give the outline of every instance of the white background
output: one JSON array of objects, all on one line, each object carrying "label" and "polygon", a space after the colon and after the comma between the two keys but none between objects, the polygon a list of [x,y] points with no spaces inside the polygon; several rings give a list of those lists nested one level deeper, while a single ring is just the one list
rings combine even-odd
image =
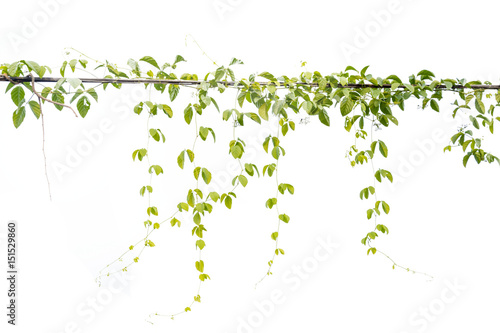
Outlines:
[{"label": "white background", "polygon": [[[149,181],[145,164],[131,161],[131,151],[146,146],[146,117],[133,114],[130,106],[147,98],[139,87],[128,86],[119,91],[109,87],[83,120],[45,105],[47,159],[53,199],[48,198],[41,148],[41,125],[29,111],[19,130],[12,125],[13,106],[9,95],[0,94],[0,149],[1,153],[0,194],[1,245],[4,250],[7,220],[19,221],[18,326],[6,325],[6,306],[2,305],[2,325],[9,332],[194,332],[259,332],[312,330],[320,332],[394,332],[495,331],[499,296],[497,258],[499,165],[476,165],[473,160],[463,169],[460,152],[442,154],[442,149],[463,121],[450,119],[452,95],[441,102],[441,115],[408,102],[405,113],[397,112],[401,126],[374,132],[389,145],[389,159],[376,158],[376,165],[393,171],[396,186],[379,185],[379,196],[391,204],[391,213],[380,220],[391,231],[373,243],[401,264],[434,276],[434,280],[391,268],[392,264],[381,255],[369,256],[359,240],[373,227],[364,214],[370,203],[358,199],[360,189],[369,185],[371,172],[366,165],[352,169],[343,155],[354,140],[343,128],[338,109],[331,109],[332,127],[326,128],[313,116],[308,125],[298,125],[305,115],[293,115],[298,129],[282,140],[287,154],[281,161],[280,180],[295,185],[296,195],[283,197],[281,210],[291,216],[290,224],[280,227],[281,245],[288,254],[276,260],[274,274],[254,289],[254,285],[265,273],[274,245],[269,236],[275,229],[276,215],[264,207],[265,200],[274,195],[274,179],[251,179],[247,188],[239,190],[231,212],[219,205],[205,222],[207,247],[203,252],[206,270],[213,280],[202,284],[202,302],[174,320],[156,317],[153,326],[145,320],[151,312],[176,313],[190,303],[197,287],[196,256],[189,217],[185,215],[181,229],[164,224],[153,236],[156,247],[148,250],[122,280],[104,279],[101,289],[93,282],[99,271],[144,234],[147,200],[139,196],[138,189]],[[2,3],[0,64],[25,59],[52,66],[56,73],[62,61],[72,59],[64,54],[65,47],[73,47],[94,58],[125,66],[127,59],[153,55],[160,63],[171,62],[178,53],[189,61],[180,65],[177,73],[190,72],[202,77],[215,67],[187,35],[191,34],[213,60],[225,66],[233,56],[244,60],[245,66],[235,67],[237,77],[265,71],[292,76],[301,73],[300,61],[307,61],[307,70],[330,74],[351,65],[359,69],[371,64],[369,72],[378,77],[396,74],[404,79],[424,68],[432,71],[440,78],[463,78],[498,82],[497,9],[492,1],[355,1],[351,2],[226,0],[190,1],[39,1]],[[194,184],[189,166],[182,173],[175,163],[178,152],[193,145],[193,128],[183,124],[182,111],[192,99],[190,90],[183,90],[177,100],[170,104],[168,96],[154,95],[152,100],[173,105],[175,118],[158,117],[152,122],[166,132],[167,145],[152,143],[152,157],[167,173],[153,178],[155,191],[152,200],[166,219]],[[231,137],[231,124],[223,122],[212,106],[201,121],[215,128],[218,146],[209,140],[197,144],[197,162],[213,170],[214,182],[221,192],[231,188],[223,179],[225,173],[233,174],[226,146]],[[84,133],[94,133],[95,142],[70,171],[58,177],[53,165],[67,162],[71,152],[90,141]],[[246,140],[267,136],[267,132],[250,124],[236,133]],[[272,162],[258,144],[248,146],[259,166]],[[485,149],[500,154],[500,139],[486,136]],[[213,93],[222,109],[233,108],[234,95],[222,98]],[[318,246],[324,242],[339,244],[330,254]],[[0,304],[6,304],[6,282],[3,278]],[[297,273],[297,267],[310,271],[307,275]],[[99,124],[108,123],[106,133]]]}]

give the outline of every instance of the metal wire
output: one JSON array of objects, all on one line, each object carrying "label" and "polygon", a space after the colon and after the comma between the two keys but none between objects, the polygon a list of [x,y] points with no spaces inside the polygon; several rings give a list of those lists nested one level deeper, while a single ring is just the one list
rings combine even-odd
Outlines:
[{"label": "metal wire", "polygon": [[[177,80],[151,79],[135,78],[137,79],[123,79],[101,78],[78,78],[83,83],[134,84],[171,84],[183,86],[197,86],[207,81]],[[440,89],[461,90],[465,89],[482,90],[500,90],[500,85],[454,85],[450,88],[448,88],[444,85],[436,85],[434,89]],[[366,88],[392,88],[392,84],[385,84],[381,85],[371,84],[351,84],[341,85],[339,84],[333,88],[349,88],[353,89]],[[0,77],[0,82],[12,82],[19,83],[30,82],[32,81],[31,76],[21,77],[9,77],[5,75]],[[217,81],[215,82],[227,87],[240,87],[244,86],[242,83],[234,81]],[[44,78],[36,77],[35,82],[55,83],[63,78],[43,77]],[[268,81],[266,82],[253,82],[263,86],[271,85],[284,87],[291,84],[286,84],[283,82],[276,82]],[[306,86],[317,87],[319,83],[313,82],[296,82],[292,84]],[[407,89],[404,85],[398,87]],[[327,84],[327,86],[331,86],[331,84]]]}]

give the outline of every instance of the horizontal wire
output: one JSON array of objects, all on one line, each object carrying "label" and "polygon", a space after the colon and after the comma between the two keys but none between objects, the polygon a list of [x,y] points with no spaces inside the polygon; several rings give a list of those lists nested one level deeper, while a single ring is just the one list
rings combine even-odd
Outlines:
[{"label": "horizontal wire", "polygon": [[[83,83],[134,84],[171,84],[183,86],[196,86],[205,83],[209,83],[209,81],[177,80],[153,79],[122,79],[100,78],[78,78]],[[453,85],[450,89],[445,85],[436,85],[433,89],[445,89],[460,90],[464,89],[485,90],[500,90],[500,85]],[[380,85],[372,84],[354,84],[350,83],[345,85],[338,85],[332,87],[337,88],[350,88],[354,89],[359,88],[392,88],[393,84],[384,84]],[[31,82],[31,76],[23,77],[12,77],[0,76],[0,82],[13,82],[18,83]],[[266,82],[249,82],[249,84],[257,83],[263,86],[271,85],[274,86],[287,86],[292,84],[276,81],[270,81]],[[36,77],[35,82],[55,83],[64,78],[42,77],[44,78]],[[244,84],[234,81],[216,81],[216,83],[224,86],[241,87],[245,86]],[[294,82],[293,84],[313,87],[319,86],[318,82]],[[401,84],[398,88],[407,88],[405,85]],[[328,82],[325,86],[332,86]]]}]

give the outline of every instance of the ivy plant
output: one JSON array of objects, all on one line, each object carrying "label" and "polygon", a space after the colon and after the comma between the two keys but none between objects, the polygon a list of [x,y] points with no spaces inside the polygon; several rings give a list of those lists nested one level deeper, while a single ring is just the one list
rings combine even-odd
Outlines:
[{"label": "ivy plant", "polygon": [[[201,302],[200,289],[202,284],[210,280],[210,266],[205,264],[202,254],[207,244],[204,237],[209,228],[206,221],[214,209],[231,209],[240,192],[256,177],[270,178],[277,188],[272,197],[262,197],[262,205],[275,213],[276,227],[268,237],[274,244],[274,250],[270,255],[264,277],[271,274],[276,259],[286,253],[280,245],[280,228],[294,219],[280,207],[287,196],[294,195],[295,189],[290,179],[281,179],[281,168],[292,167],[282,164],[281,159],[286,153],[282,138],[295,131],[296,125],[289,115],[303,114],[316,118],[325,126],[330,126],[332,113],[342,119],[346,131],[352,134],[353,142],[345,154],[351,166],[365,168],[374,180],[360,189],[359,198],[367,202],[366,211],[361,213],[372,225],[360,239],[368,255],[380,253],[391,261],[393,269],[400,268],[414,273],[418,272],[398,264],[375,246],[376,238],[389,234],[389,227],[383,223],[384,216],[391,213],[391,206],[378,191],[378,184],[394,181],[391,171],[377,167],[377,160],[391,158],[391,151],[385,142],[374,137],[374,129],[399,125],[397,113],[405,110],[405,102],[410,99],[419,100],[423,109],[433,112],[450,112],[454,118],[459,113],[466,114],[470,123],[460,128],[451,137],[444,151],[459,150],[463,153],[462,163],[464,168],[472,158],[477,163],[500,163],[499,158],[487,150],[481,138],[481,131],[494,132],[495,123],[500,121],[494,110],[500,106],[500,88],[488,82],[470,81],[463,79],[438,79],[430,70],[421,70],[404,81],[396,75],[377,77],[368,73],[368,66],[358,70],[350,66],[339,72],[324,75],[317,71],[304,71],[298,77],[263,72],[239,79],[234,72],[244,62],[236,58],[202,76],[192,73],[175,72],[186,60],[180,55],[163,64],[150,56],[129,60],[125,66],[118,66],[108,61],[98,61],[81,53],[74,59],[63,62],[60,68],[54,70],[33,61],[23,60],[0,65],[0,81],[7,83],[5,92],[11,95],[13,113],[12,120],[15,127],[21,126],[29,109],[35,118],[42,120],[47,107],[51,106],[62,112],[71,112],[78,117],[85,118],[99,99],[98,90],[120,89],[123,84],[143,84],[144,88],[166,94],[171,103],[177,98],[181,89],[195,88],[196,102],[176,110],[168,104],[149,100],[140,101],[131,112],[148,118],[147,145],[131,151],[131,160],[144,165],[149,181],[138,189],[138,195],[147,199],[144,208],[144,222],[145,234],[99,273],[97,280],[128,269],[139,262],[146,249],[155,247],[152,237],[156,230],[169,226],[177,229],[187,224],[191,230],[194,248],[199,252],[199,258],[193,265],[200,282],[197,290],[181,312],[166,315],[172,317],[190,311],[194,303]],[[192,142],[186,142],[184,148],[171,158],[176,160],[178,167],[192,174],[192,184],[184,188],[185,200],[172,203],[173,213],[168,215],[153,204],[156,177],[165,172],[161,164],[153,164],[149,146],[169,144],[162,129],[149,126],[149,119],[157,117],[181,116],[195,134]],[[197,156],[198,139],[227,147],[227,154],[237,161],[240,170],[232,176],[232,187],[219,192],[208,190],[214,170],[209,170]],[[261,141],[263,151],[269,155],[269,163],[261,166],[246,158],[246,143],[237,133],[237,129],[250,121],[262,125],[274,117],[279,122],[278,130]],[[230,142],[217,142],[217,132],[202,123],[204,113],[209,107],[218,111],[221,119],[234,129]],[[234,92],[236,101],[233,107],[225,108],[217,102],[216,97],[229,91]],[[445,93],[456,94],[453,108],[439,106]],[[99,78],[74,78],[76,70],[102,74]],[[190,213],[190,221],[184,221],[180,215],[184,212]],[[252,105],[253,112],[243,112],[244,105]],[[36,88],[43,82],[52,84]]]}]

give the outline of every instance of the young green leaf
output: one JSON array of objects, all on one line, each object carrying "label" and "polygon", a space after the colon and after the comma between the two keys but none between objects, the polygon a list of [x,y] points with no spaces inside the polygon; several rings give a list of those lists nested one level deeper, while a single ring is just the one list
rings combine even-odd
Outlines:
[{"label": "young green leaf", "polygon": [[155,59],[149,56],[146,56],[140,59],[139,60],[139,61],[143,61],[148,63],[157,68],[157,69],[161,69],[160,68],[157,63]]}]

